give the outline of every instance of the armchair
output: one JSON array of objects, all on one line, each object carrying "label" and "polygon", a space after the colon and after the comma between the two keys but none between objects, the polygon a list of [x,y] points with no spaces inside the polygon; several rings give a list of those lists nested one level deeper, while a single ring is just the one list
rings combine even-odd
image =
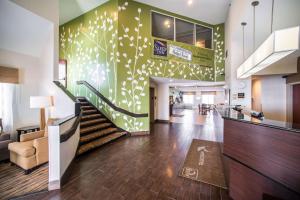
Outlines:
[{"label": "armchair", "polygon": [[14,142],[9,144],[8,148],[10,151],[10,161],[15,164],[19,166],[25,170],[25,174],[29,174],[34,168],[47,162],[48,162],[48,133],[47,128],[46,126],[45,130],[33,132],[32,133],[22,134],[20,137],[20,142]]},{"label": "armchair", "polygon": [[8,160],[9,158],[9,152],[8,147],[9,143],[13,142],[12,141],[11,139],[10,141],[10,134],[0,134],[0,161]]}]

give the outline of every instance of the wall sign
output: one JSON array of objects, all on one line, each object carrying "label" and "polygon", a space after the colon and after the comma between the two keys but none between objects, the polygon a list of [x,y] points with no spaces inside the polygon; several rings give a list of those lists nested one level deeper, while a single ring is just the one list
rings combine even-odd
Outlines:
[{"label": "wall sign", "polygon": [[238,93],[238,98],[245,98],[245,93]]},{"label": "wall sign", "polygon": [[158,56],[162,56],[167,57],[167,41],[157,40],[155,38],[154,43],[154,55]]},{"label": "wall sign", "polygon": [[170,54],[183,59],[190,61],[192,60],[192,52],[190,51],[177,46],[171,45],[170,44],[169,51]]}]

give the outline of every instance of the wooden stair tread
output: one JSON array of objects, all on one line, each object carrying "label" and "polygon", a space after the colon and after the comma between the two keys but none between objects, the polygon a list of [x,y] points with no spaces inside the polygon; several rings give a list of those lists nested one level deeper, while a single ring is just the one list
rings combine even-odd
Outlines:
[{"label": "wooden stair tread", "polygon": [[82,126],[86,126],[95,124],[100,123],[106,121],[106,119],[104,118],[98,118],[94,119],[90,119],[80,123],[81,128]]},{"label": "wooden stair tread", "polygon": [[98,113],[97,114],[93,114],[87,115],[81,117],[81,120],[87,120],[101,117],[102,115]]},{"label": "wooden stair tread", "polygon": [[94,131],[101,129],[106,128],[112,125],[112,123],[101,123],[103,124],[93,125],[95,126],[90,126],[85,128],[81,128],[80,130],[80,134],[83,134]]},{"label": "wooden stair tread", "polygon": [[80,137],[80,143],[88,142],[95,139],[100,137],[114,132],[118,130],[117,128],[109,128],[99,131],[88,134],[84,136]]},{"label": "wooden stair tread", "polygon": [[96,109],[93,109],[89,110],[83,110],[83,114],[97,113],[98,111]]},{"label": "wooden stair tread", "polygon": [[126,134],[126,132],[117,132],[112,134],[111,134],[88,143],[80,146],[78,151],[77,154],[80,155],[90,150],[94,149],[103,145],[109,142],[121,137],[122,136]]},{"label": "wooden stair tread", "polygon": [[81,109],[86,110],[90,110],[94,109],[94,107],[90,105],[84,105],[86,106],[81,106]]}]

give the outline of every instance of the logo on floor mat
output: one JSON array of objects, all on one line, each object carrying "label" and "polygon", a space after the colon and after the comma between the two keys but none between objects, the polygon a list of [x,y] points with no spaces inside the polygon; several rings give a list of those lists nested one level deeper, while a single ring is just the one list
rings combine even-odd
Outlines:
[{"label": "logo on floor mat", "polygon": [[184,177],[197,180],[198,176],[198,169],[196,169],[188,167],[184,167],[182,171],[182,176],[184,176]]}]

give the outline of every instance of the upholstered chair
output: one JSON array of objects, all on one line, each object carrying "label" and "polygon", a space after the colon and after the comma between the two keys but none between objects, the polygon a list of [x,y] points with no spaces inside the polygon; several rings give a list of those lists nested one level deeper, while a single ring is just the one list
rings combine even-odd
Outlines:
[{"label": "upholstered chair", "polygon": [[10,155],[8,148],[9,143],[13,142],[12,141],[10,138],[10,134],[4,133],[0,134],[0,161],[4,161],[9,159],[9,153]]},{"label": "upholstered chair", "polygon": [[20,142],[16,142],[10,143],[8,147],[10,151],[10,161],[24,169],[26,174],[30,173],[33,169],[47,162],[48,162],[48,126],[50,122],[51,124],[53,120],[48,120],[47,126],[46,126],[45,130],[33,132],[32,133],[22,134],[20,137]]}]

